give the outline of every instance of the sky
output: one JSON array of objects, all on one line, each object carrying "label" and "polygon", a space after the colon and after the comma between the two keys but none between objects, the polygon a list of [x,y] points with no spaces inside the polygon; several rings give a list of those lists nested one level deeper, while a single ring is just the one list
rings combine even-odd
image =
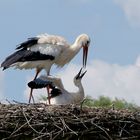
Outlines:
[{"label": "sky", "polygon": [[[0,39],[1,43],[0,50],[0,62],[4,61],[6,57],[15,51],[16,46],[30,37],[33,37],[39,34],[44,33],[59,35],[63,36],[71,45],[74,42],[77,36],[82,33],[86,33],[90,36],[91,40],[89,51],[86,75],[83,77],[82,82],[85,92],[85,94],[90,96],[93,98],[97,98],[102,95],[108,96],[112,98],[120,98],[136,104],[140,105],[139,98],[140,100],[140,38],[139,40],[140,32],[140,0],[69,0],[71,1],[61,0],[58,1],[54,0],[26,0],[22,1],[16,0],[8,1],[10,0],[0,0]],[[21,70],[10,68],[4,71],[0,70],[0,102],[7,100],[11,101],[14,100],[21,102],[28,102],[29,90],[26,84],[35,76],[35,70]],[[70,91],[75,91],[76,89],[73,83],[73,78],[78,72],[82,65],[82,51],[70,62],[71,63],[60,69],[55,68],[57,67],[52,67],[51,74],[54,75],[58,75],[62,78],[65,88]],[[33,94],[38,97],[45,90],[36,90]]]}]

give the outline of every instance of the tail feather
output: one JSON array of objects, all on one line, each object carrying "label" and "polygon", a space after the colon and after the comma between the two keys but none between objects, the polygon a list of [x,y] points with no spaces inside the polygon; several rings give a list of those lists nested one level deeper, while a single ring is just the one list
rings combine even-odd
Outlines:
[{"label": "tail feather", "polygon": [[54,60],[55,58],[54,56],[47,54],[43,54],[38,51],[36,52],[34,52],[30,50],[20,49],[22,50],[19,50],[7,57],[4,61],[3,63],[2,61],[1,67],[3,67],[3,71],[4,70],[8,68],[13,64],[17,62],[33,61],[44,60]]},{"label": "tail feather", "polygon": [[14,53],[9,56],[2,62],[1,67],[3,67],[3,71],[4,70],[10,67],[10,65],[11,65],[17,62],[21,57],[20,53],[22,52],[18,51]]}]

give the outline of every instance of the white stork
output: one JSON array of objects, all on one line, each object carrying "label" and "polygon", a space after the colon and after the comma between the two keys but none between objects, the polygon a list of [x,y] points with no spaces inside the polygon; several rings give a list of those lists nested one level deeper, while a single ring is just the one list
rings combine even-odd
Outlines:
[{"label": "white stork", "polygon": [[78,89],[76,92],[70,92],[65,89],[63,84],[61,80],[62,79],[58,77],[48,76],[41,76],[38,78],[28,83],[28,85],[30,88],[37,89],[47,87],[45,86],[49,85],[51,89],[52,89],[50,94],[51,94],[50,98],[51,100],[51,104],[59,105],[70,104],[75,104],[79,103],[83,100],[85,95],[84,93],[84,89],[81,82],[82,77],[85,75],[86,71],[82,71],[82,69],[80,69],[79,73],[74,77],[73,81],[75,85]]},{"label": "white stork", "polygon": [[[84,34],[79,35],[76,39],[74,43],[75,44],[69,45],[67,42],[63,37],[54,35],[43,34],[32,38],[28,38],[28,40],[20,44],[19,45],[16,49],[17,51],[7,57],[1,65],[2,68],[3,66],[3,70],[4,70],[10,67],[14,67],[20,69],[31,69],[35,68],[36,70],[36,74],[34,78],[35,80],[42,69],[45,69],[47,73],[48,76],[50,73],[51,66],[54,64],[58,66],[58,67],[62,67],[66,64],[70,62],[73,57],[78,53],[81,48],[83,48],[83,67],[86,67],[87,58],[88,52],[88,48],[90,43],[90,39],[88,35]],[[32,88],[30,93],[29,100],[29,104],[31,100],[32,97],[33,99],[32,93],[33,89]]]}]

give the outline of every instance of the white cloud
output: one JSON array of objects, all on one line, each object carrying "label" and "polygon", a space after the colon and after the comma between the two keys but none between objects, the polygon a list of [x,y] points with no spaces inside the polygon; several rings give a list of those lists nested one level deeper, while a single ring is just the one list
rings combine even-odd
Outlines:
[{"label": "white cloud", "polygon": [[[140,59],[140,55],[137,59],[135,64],[131,65],[126,65],[110,64],[106,62],[99,60],[93,60],[87,67],[87,72],[85,76],[83,77],[82,82],[85,90],[85,94],[88,95],[93,96],[91,97],[96,98],[99,96],[104,95],[113,98],[117,97],[118,98],[127,100],[127,101],[136,103],[140,105],[139,99],[140,101],[140,67],[138,67],[139,61]],[[72,91],[76,90],[76,88],[73,83],[73,78],[79,71],[81,66],[73,64],[69,64],[65,70],[63,72],[62,69],[58,75],[62,77],[63,83],[65,87],[68,91]],[[35,90],[34,94],[37,98],[42,94],[47,94],[45,89],[41,90]],[[29,95],[29,91],[30,90],[26,89],[26,95]]]},{"label": "white cloud", "polygon": [[[109,97],[114,98],[116,97],[122,99],[122,98],[130,102],[134,102],[140,105],[140,101],[139,103],[140,97],[140,67],[138,67],[134,64],[135,65],[127,65],[123,66],[116,64],[110,64],[103,61],[97,60],[95,60],[90,63],[87,68],[87,72],[84,78],[83,79],[83,85],[85,90],[85,94],[88,95],[92,96],[93,98],[97,98],[97,97],[102,95],[109,96]],[[75,65],[69,65],[66,70],[62,73],[61,73],[63,80],[64,86],[65,84],[66,89],[70,90],[70,91],[74,89],[73,85],[72,80],[75,74],[79,71],[80,67]]]},{"label": "white cloud", "polygon": [[115,2],[116,3],[122,8],[129,22],[134,25],[138,25],[136,26],[140,25],[140,0],[114,0]]},{"label": "white cloud", "polygon": [[140,67],[140,56],[139,56],[136,61],[136,66]]},{"label": "white cloud", "polygon": [[2,102],[4,98],[4,71],[3,73],[0,69],[0,102]]}]

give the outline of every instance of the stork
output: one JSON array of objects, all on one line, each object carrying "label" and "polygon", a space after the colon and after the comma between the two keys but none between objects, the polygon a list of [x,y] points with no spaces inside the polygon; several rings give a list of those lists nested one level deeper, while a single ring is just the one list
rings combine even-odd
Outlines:
[{"label": "stork", "polygon": [[[83,49],[83,67],[86,67],[87,58],[88,52],[88,48],[90,43],[90,39],[88,35],[84,34],[79,35],[76,39],[74,43],[71,45],[69,45],[65,39],[63,37],[55,35],[42,34],[35,37],[29,38],[28,39],[28,40],[18,45],[17,49],[16,47],[16,52],[7,57],[1,65],[2,68],[3,66],[3,70],[8,69],[6,68],[12,67],[20,69],[31,69],[35,68],[36,69],[36,73],[34,79],[36,79],[41,70],[44,69],[46,70],[47,75],[50,75],[50,70],[52,65],[54,64],[58,66],[58,67],[62,67],[66,64],[70,62],[73,57],[79,52],[82,47]],[[31,89],[29,97],[29,103],[30,103],[32,97],[33,100],[32,91],[33,93],[33,89]],[[48,91],[48,95],[49,97],[49,93]]]},{"label": "stork", "polygon": [[84,94],[84,89],[81,82],[82,77],[84,76],[87,71],[83,71],[83,69],[81,68],[78,74],[74,77],[73,81],[75,85],[78,89],[76,92],[70,92],[65,89],[63,84],[61,78],[52,76],[41,76],[38,78],[28,83],[28,86],[33,89],[37,89],[46,87],[48,85],[50,86],[52,90],[51,90],[50,94],[51,94],[50,98],[51,100],[51,104],[60,105],[71,104],[75,104],[79,103],[83,100],[85,95]]}]

